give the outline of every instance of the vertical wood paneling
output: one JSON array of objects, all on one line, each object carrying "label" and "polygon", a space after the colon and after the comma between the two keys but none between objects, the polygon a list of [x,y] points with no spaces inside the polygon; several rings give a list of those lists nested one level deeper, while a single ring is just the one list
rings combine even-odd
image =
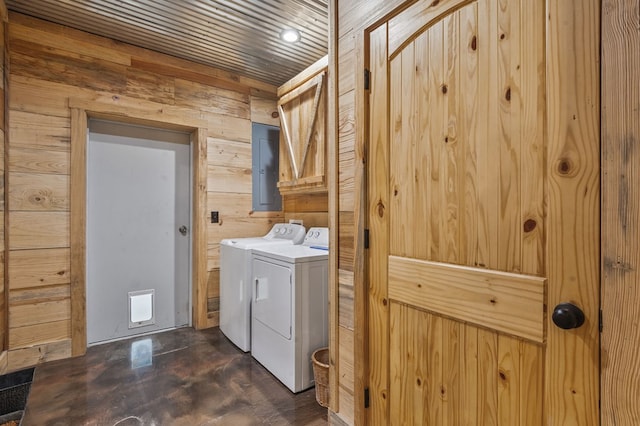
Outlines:
[{"label": "vertical wood paneling", "polygon": [[541,346],[512,337],[440,317],[430,313],[414,309],[407,305],[392,302],[390,308],[390,424],[457,425],[542,425],[542,401],[538,396],[542,390],[542,374],[544,358]]},{"label": "vertical wood paneling", "polygon": [[603,147],[602,242],[602,277],[601,304],[603,319],[601,362],[602,374],[601,392],[603,425],[632,425],[640,420],[640,367],[638,360],[637,349],[640,345],[640,329],[637,325],[637,320],[640,315],[640,294],[638,268],[640,261],[640,243],[639,239],[640,205],[637,189],[640,184],[640,155],[637,149],[640,139],[640,81],[638,74],[640,61],[640,4],[633,0],[614,1],[608,0],[602,2],[602,125],[601,134]]},{"label": "vertical wood paneling", "polygon": [[[417,343],[421,346],[422,358],[426,360],[425,364],[421,369],[425,374],[426,381],[425,385],[426,389],[426,399],[417,401],[408,394],[407,398],[413,400],[414,404],[413,411],[421,414],[421,416],[416,418],[417,421],[428,424],[442,424],[443,420],[443,366],[443,324],[444,320],[440,317],[428,314],[426,324],[423,324],[427,331],[428,335],[426,340],[412,338],[411,336],[418,327],[419,321],[413,325],[404,329],[408,341]],[[421,312],[412,309],[408,309],[409,315],[413,316],[417,315]]]},{"label": "vertical wood paneling", "polygon": [[462,207],[459,212],[461,221],[460,232],[460,260],[462,264],[477,266],[477,251],[479,235],[478,228],[478,203],[477,190],[478,159],[479,139],[477,131],[478,95],[479,88],[478,75],[478,40],[477,3],[460,10],[459,27],[459,77],[457,139],[468,141],[460,147],[461,153],[460,158],[464,165],[461,174],[461,190],[458,195]]},{"label": "vertical wood paneling", "polygon": [[478,35],[476,41],[478,52],[478,79],[479,83],[477,116],[478,148],[477,161],[478,167],[477,184],[478,198],[478,247],[477,262],[479,267],[496,268],[498,264],[497,255],[498,221],[499,217],[497,191],[494,185],[499,175],[499,167],[497,167],[495,153],[500,152],[500,148],[495,134],[497,111],[492,108],[495,102],[497,72],[494,64],[497,57],[496,44],[498,39],[495,20],[496,16],[493,6],[496,2],[489,0],[479,0],[478,5]]},{"label": "vertical wood paneling", "polygon": [[[430,149],[429,129],[432,124],[428,104],[430,98],[433,94],[429,85],[429,68],[430,64],[429,39],[429,33],[424,33],[417,38],[414,43],[415,61],[415,94],[412,105],[415,110],[416,130],[416,137],[415,148],[412,160],[413,172],[416,182],[424,189],[414,194],[412,213],[414,217],[423,218],[429,217],[431,201],[434,192],[430,184],[432,169],[432,165]],[[433,230],[430,226],[424,226],[425,238],[415,239],[414,251],[416,258],[427,259],[431,253],[431,237]]]},{"label": "vertical wood paneling", "polygon": [[545,358],[544,353],[544,346],[530,344],[520,341],[520,362],[519,401],[517,402],[520,409],[520,417],[516,424],[525,425],[542,425],[544,417],[543,402],[543,398],[532,398],[531,395],[539,395],[543,393],[544,367]]},{"label": "vertical wood paneling", "polygon": [[72,357],[85,354],[87,342],[86,317],[86,290],[85,286],[86,266],[86,142],[88,122],[86,112],[74,107],[71,111],[71,140],[80,142],[71,145],[70,206],[71,229],[70,254],[71,320],[70,324],[71,350]]},{"label": "vertical wood paneling", "polygon": [[450,320],[444,320],[442,328],[442,384],[441,395],[443,407],[442,414],[442,425],[462,425],[461,418],[464,412],[469,408],[462,405],[463,400],[462,396],[464,391],[463,386],[465,381],[462,375],[465,371],[466,359],[467,355],[465,351],[465,325],[459,322]]},{"label": "vertical wood paneling", "polygon": [[[367,263],[364,255],[355,255],[365,250],[364,237],[364,227],[360,225],[367,221],[368,206],[367,193],[368,171],[366,167],[367,158],[367,149],[370,129],[363,127],[362,132],[357,132],[355,136],[354,188],[358,190],[354,199],[354,212],[353,221],[350,225],[353,232],[353,248],[354,296],[355,327],[360,330],[365,328],[366,321],[368,287],[364,284],[367,279]],[[355,94],[362,94],[356,96],[354,109],[355,119],[367,123],[370,101],[364,78],[356,78]],[[362,418],[363,408],[360,402],[365,400],[365,388],[366,384],[363,380],[363,368],[356,363],[355,367],[357,372],[356,377],[358,382],[354,384],[353,394],[354,398],[354,405],[358,409],[354,414]],[[363,69],[369,63],[370,53],[368,49],[357,49],[356,54],[356,62]],[[354,350],[358,351],[365,348],[365,337],[359,333],[354,333]],[[365,32],[358,32],[356,36],[356,43],[364,47],[366,36]]]},{"label": "vertical wood paneling", "polygon": [[[389,117],[395,117],[389,109],[387,63],[387,27],[384,25],[369,34],[371,76],[370,111],[370,133],[368,179],[368,202],[371,256],[380,256],[385,259],[389,252],[389,212],[393,202],[390,198],[391,177],[388,171],[389,151],[388,140],[395,128],[389,130]],[[368,262],[368,273],[370,284],[368,294],[368,343],[370,349],[368,353],[369,383],[371,403],[368,413],[368,422],[378,421],[382,424],[389,424],[389,368],[388,364],[389,350],[389,308],[387,276],[388,262]],[[367,418],[360,421],[365,424]]]},{"label": "vertical wood paneling", "polygon": [[549,310],[561,302],[572,302],[582,309],[588,321],[579,329],[563,330],[555,326],[548,315],[546,360],[545,369],[545,413],[559,423],[592,425],[599,422],[598,396],[599,392],[599,342],[598,319],[599,312],[600,205],[599,74],[600,1],[594,0],[582,1],[569,0],[548,3],[547,19],[547,128],[548,146],[547,153],[548,199],[547,242],[548,304]]},{"label": "vertical wood paneling", "polygon": [[[340,402],[336,404],[331,401],[331,396],[343,396],[344,392],[339,391],[340,379],[340,365],[341,351],[339,347],[340,331],[340,298],[339,294],[340,280],[340,273],[338,265],[339,195],[339,131],[338,127],[339,117],[339,85],[340,73],[339,66],[340,50],[338,38],[338,0],[329,0],[328,72],[327,105],[327,184],[328,194],[327,199],[330,252],[328,258],[329,274],[328,278],[329,292],[328,296],[329,308],[329,355],[330,359],[329,380],[329,391],[330,397],[328,413],[330,419],[332,412],[338,411],[340,406],[346,406]],[[354,366],[354,379],[362,383],[366,376],[362,367],[356,372]],[[364,337],[361,332],[357,347],[364,351]],[[347,356],[351,355],[352,363],[355,357],[356,347],[352,353],[341,354]],[[359,409],[358,416],[363,415]]]},{"label": "vertical wood paneling", "polygon": [[498,344],[498,338],[496,334],[487,330],[478,329],[478,366],[477,370],[478,374],[476,396],[478,400],[477,425],[498,425],[498,401],[497,386],[499,374],[497,362]]},{"label": "vertical wood paneling", "polygon": [[206,215],[205,210],[207,202],[207,131],[202,127],[193,132],[191,137],[193,146],[192,153],[192,180],[193,184],[192,193],[193,202],[192,207],[192,225],[193,229],[192,236],[192,288],[193,320],[194,328],[199,329],[207,327],[207,261],[207,252]]},{"label": "vertical wood paneling", "polygon": [[479,332],[477,328],[469,325],[464,325],[462,328],[461,348],[462,360],[459,367],[460,371],[460,395],[459,406],[466,408],[460,411],[460,424],[465,425],[480,425],[477,416],[479,412],[479,397],[478,392],[480,391],[479,384]]},{"label": "vertical wood paneling", "polygon": [[520,384],[522,379],[520,371],[519,348],[518,340],[504,336],[498,336],[498,387],[497,391],[498,395],[498,425],[505,426],[519,424],[520,418],[520,409],[519,402]]},{"label": "vertical wood paneling", "polygon": [[4,0],[0,0],[0,87],[2,110],[2,114],[0,118],[0,153],[0,161],[2,172],[2,188],[0,192],[0,197],[3,207],[0,219],[0,261],[1,265],[0,276],[0,375],[5,372],[8,365],[7,346],[8,312],[8,275],[7,260],[8,242],[5,236],[7,225],[6,205],[7,189],[6,173],[8,169],[8,160],[7,156],[9,149],[8,115],[7,104],[9,61],[7,38],[7,30],[8,12]]},{"label": "vertical wood paneling", "polygon": [[498,0],[497,5],[497,71],[497,92],[491,95],[498,97],[498,102],[493,103],[498,107],[497,116],[498,120],[496,139],[499,144],[499,186],[499,219],[498,263],[497,269],[509,271],[520,271],[521,246],[520,205],[520,114],[519,78],[512,73],[519,64],[519,42],[518,38],[520,22],[519,0]]},{"label": "vertical wood paneling", "polygon": [[[396,190],[402,187],[411,187],[413,180],[413,167],[408,167],[407,159],[411,159],[412,148],[413,122],[411,107],[413,96],[414,54],[413,49],[406,49],[402,54],[393,59],[390,65],[390,91],[392,95],[390,110],[391,136],[389,152],[390,170],[390,184],[393,191],[390,207],[391,215],[389,253],[404,256],[413,252],[412,240],[406,238],[409,231],[404,225],[411,219],[413,213],[411,209],[411,192]],[[407,103],[402,101],[407,95]]]},{"label": "vertical wood paneling", "polygon": [[[544,254],[545,213],[544,206],[544,197],[545,175],[544,171],[545,153],[544,119],[545,99],[544,75],[542,69],[544,62],[544,37],[531,35],[544,33],[544,5],[540,2],[520,1],[521,14],[529,18],[519,20],[520,27],[518,44],[519,56],[517,64],[512,63],[511,71],[518,81],[520,104],[520,111],[521,169],[521,211],[520,216],[522,253],[520,263],[522,273],[541,275],[545,272]],[[519,106],[512,101],[515,108]]]},{"label": "vertical wood paneling", "polygon": [[[427,133],[429,140],[430,157],[429,178],[426,185],[431,194],[428,215],[428,244],[430,248],[429,259],[434,260],[441,260],[446,250],[446,232],[448,228],[442,228],[446,221],[446,199],[447,183],[444,174],[444,166],[442,162],[444,145],[445,99],[447,89],[444,81],[445,65],[444,60],[445,50],[443,45],[444,27],[442,22],[438,22],[428,30],[428,61],[427,84],[429,94],[427,111],[428,119]],[[422,218],[414,217],[414,220],[425,220]],[[407,194],[408,198],[413,195]]]},{"label": "vertical wood paneling", "polygon": [[443,19],[443,36],[442,45],[444,49],[442,61],[444,69],[442,93],[443,97],[443,116],[441,142],[443,148],[441,161],[442,165],[442,182],[443,188],[441,192],[444,196],[441,205],[446,206],[441,213],[442,217],[440,227],[444,232],[440,260],[448,262],[461,263],[460,229],[464,227],[462,212],[464,205],[460,203],[461,199],[459,195],[463,190],[461,186],[461,176],[465,171],[462,153],[464,144],[459,142],[458,137],[459,103],[459,69],[460,53],[458,49],[459,27],[459,13],[455,13]]}]

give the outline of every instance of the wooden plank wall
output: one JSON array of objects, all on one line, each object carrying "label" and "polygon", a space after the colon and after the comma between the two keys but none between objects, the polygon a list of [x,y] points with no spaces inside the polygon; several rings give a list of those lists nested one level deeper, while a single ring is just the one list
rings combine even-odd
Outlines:
[{"label": "wooden plank wall", "polygon": [[338,308],[337,347],[335,364],[338,378],[337,401],[332,403],[331,422],[351,424],[363,422],[363,396],[365,380],[363,366],[353,362],[365,351],[364,310],[364,262],[363,233],[365,222],[364,210],[366,190],[364,176],[364,144],[366,135],[365,96],[363,74],[366,65],[365,30],[388,14],[411,1],[395,0],[337,0],[337,50],[338,134],[337,149],[338,209],[336,220],[338,224]]},{"label": "wooden plank wall", "polygon": [[[213,224],[208,221],[207,238],[209,243],[208,252],[208,290],[207,301],[209,326],[216,326],[219,322],[219,280],[220,276],[219,253],[219,243],[222,239],[234,237],[249,237],[266,234],[275,223],[283,221],[283,212],[252,212],[252,184],[251,127],[250,122],[248,132],[239,140],[230,140],[226,137],[208,137],[208,165],[209,169],[207,186],[208,190],[207,211],[219,211],[219,223]],[[277,114],[277,99],[274,95],[267,97],[250,96],[251,109],[250,114],[250,121],[279,127],[279,120]]]},{"label": "wooden plank wall", "polygon": [[0,275],[0,374],[4,373],[7,369],[8,361],[6,346],[6,334],[7,314],[5,284],[5,280],[6,268],[4,267],[5,259],[5,192],[4,178],[5,164],[5,145],[7,142],[6,133],[7,123],[6,105],[6,79],[7,75],[6,60],[8,56],[6,50],[7,46],[6,41],[6,23],[8,19],[8,13],[4,0],[0,0],[0,96],[0,180],[1,184],[0,195]]},{"label": "wooden plank wall", "polygon": [[283,203],[284,217],[286,222],[292,219],[298,219],[302,220],[304,225],[307,230],[311,227],[328,227],[328,199],[326,191],[321,193],[301,194],[292,194],[283,196]]},{"label": "wooden plank wall", "polygon": [[92,35],[11,12],[9,16],[8,35],[10,63],[8,104],[9,126],[6,175],[8,200],[7,229],[8,251],[6,261],[8,272],[8,369],[13,370],[44,361],[71,356],[69,267],[70,121],[69,98],[94,102],[107,102],[150,112],[167,111],[180,118],[205,120],[208,124],[207,147],[208,154],[207,209],[219,211],[220,223],[207,223],[209,327],[218,324],[219,241],[224,238],[250,236],[266,233],[274,223],[284,220],[281,212],[252,214],[251,205],[251,120],[277,125],[277,117],[272,117],[276,103],[276,88],[222,71]]},{"label": "wooden plank wall", "polygon": [[640,345],[640,328],[636,325],[640,314],[640,277],[638,270],[640,259],[640,226],[640,199],[638,191],[640,184],[640,153],[637,149],[640,143],[640,48],[640,3],[635,0],[604,0],[602,4],[602,157],[603,178],[602,189],[602,279],[601,304],[603,320],[601,366],[602,370],[601,393],[602,425],[634,425],[640,423],[640,366],[638,362],[637,349]]}]

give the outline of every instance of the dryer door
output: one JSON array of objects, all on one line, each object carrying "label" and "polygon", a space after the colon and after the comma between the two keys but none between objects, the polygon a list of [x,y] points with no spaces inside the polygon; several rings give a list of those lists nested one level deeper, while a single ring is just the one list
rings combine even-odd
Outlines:
[{"label": "dryer door", "polygon": [[253,318],[280,335],[290,341],[292,333],[292,303],[293,299],[292,284],[292,271],[290,266],[283,266],[260,259],[254,257],[253,262],[253,297],[252,312]]}]

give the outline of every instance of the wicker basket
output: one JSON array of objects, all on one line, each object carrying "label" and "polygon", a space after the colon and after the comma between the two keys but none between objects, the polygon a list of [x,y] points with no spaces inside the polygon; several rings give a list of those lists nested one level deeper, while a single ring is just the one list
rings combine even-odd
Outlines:
[{"label": "wicker basket", "polygon": [[329,407],[329,352],[328,348],[322,348],[315,351],[312,355],[313,370],[315,383],[316,397],[317,402],[323,407]]}]

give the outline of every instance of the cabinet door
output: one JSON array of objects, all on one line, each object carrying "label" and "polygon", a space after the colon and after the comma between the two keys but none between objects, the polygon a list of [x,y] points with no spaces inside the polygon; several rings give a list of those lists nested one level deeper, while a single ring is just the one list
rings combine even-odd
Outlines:
[{"label": "cabinet door", "polygon": [[283,135],[280,153],[281,166],[278,185],[282,193],[293,192],[309,192],[326,191],[325,175],[326,105],[326,76],[324,71],[305,83],[282,96],[278,103]]}]

